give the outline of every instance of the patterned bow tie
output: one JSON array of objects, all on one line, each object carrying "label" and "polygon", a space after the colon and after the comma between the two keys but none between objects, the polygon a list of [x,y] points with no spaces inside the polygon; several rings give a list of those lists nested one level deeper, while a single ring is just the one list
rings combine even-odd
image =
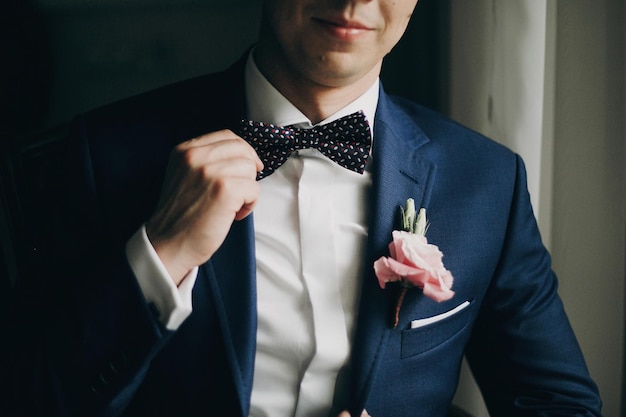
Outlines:
[{"label": "patterned bow tie", "polygon": [[257,176],[257,181],[269,175],[285,163],[292,152],[301,149],[314,148],[336,163],[348,169],[363,174],[369,154],[371,145],[371,137],[369,125],[363,112],[359,111],[327,124],[309,129],[303,129],[291,127],[282,127],[266,123],[243,120],[240,133],[241,137],[251,144],[264,164],[264,168]]}]

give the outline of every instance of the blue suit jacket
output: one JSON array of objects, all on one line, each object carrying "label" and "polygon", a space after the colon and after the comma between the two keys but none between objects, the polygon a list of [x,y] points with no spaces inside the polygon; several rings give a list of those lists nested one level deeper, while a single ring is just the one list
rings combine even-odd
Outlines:
[{"label": "blue suit jacket", "polygon": [[[530,203],[522,160],[509,150],[431,111],[403,99],[391,97],[381,90],[375,125],[373,157],[373,188],[369,209],[369,233],[362,288],[350,372],[339,377],[349,385],[350,398],[338,399],[337,409],[348,408],[356,415],[364,408],[374,417],[445,416],[457,386],[461,359],[466,353],[493,416],[599,415],[600,402],[559,299],[548,253],[542,245]],[[193,294],[194,311],[175,333],[165,330],[143,298],[124,256],[124,242],[149,216],[156,203],[169,152],[176,143],[218,129],[235,127],[244,114],[243,67],[241,62],[225,72],[180,83],[115,104],[80,117],[66,158],[68,177],[59,189],[58,216],[51,220],[54,239],[44,248],[45,268],[34,267],[33,281],[44,297],[19,313],[14,362],[12,413],[28,415],[248,416],[255,353],[256,311],[253,215],[234,224],[221,249],[201,268]],[[439,304],[410,289],[402,307],[398,328],[390,327],[396,294],[393,288],[380,289],[371,267],[375,259],[387,253],[392,230],[398,228],[399,208],[410,196],[429,213],[428,240],[441,248],[447,268],[455,275],[454,298]],[[409,321],[445,313],[465,301],[472,303],[467,309],[435,324],[412,330]]]}]

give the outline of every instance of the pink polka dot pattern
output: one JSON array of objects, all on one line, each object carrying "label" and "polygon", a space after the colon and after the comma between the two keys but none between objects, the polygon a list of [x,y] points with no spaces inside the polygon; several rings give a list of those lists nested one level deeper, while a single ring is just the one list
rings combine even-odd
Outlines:
[{"label": "pink polka dot pattern", "polygon": [[285,162],[292,152],[299,149],[314,148],[336,163],[348,169],[362,174],[368,159],[371,145],[371,137],[369,124],[363,112],[359,111],[327,124],[309,129],[301,129],[288,126],[282,127],[262,122],[243,120],[241,126],[240,136],[247,141],[254,147],[264,164],[264,169],[256,175],[258,180],[268,176],[281,166]]}]

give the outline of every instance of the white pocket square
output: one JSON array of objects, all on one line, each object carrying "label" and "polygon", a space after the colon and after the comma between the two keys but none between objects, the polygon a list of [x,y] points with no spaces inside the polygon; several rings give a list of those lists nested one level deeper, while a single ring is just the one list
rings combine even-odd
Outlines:
[{"label": "white pocket square", "polygon": [[459,305],[453,309],[448,311],[441,314],[426,318],[411,321],[411,329],[415,329],[440,321],[453,315],[458,313],[470,305],[470,301],[468,300]]}]

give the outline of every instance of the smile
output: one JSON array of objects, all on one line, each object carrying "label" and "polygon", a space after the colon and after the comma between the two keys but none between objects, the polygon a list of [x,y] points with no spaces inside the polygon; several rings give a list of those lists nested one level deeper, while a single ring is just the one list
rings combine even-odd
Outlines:
[{"label": "smile", "polygon": [[323,28],[327,33],[336,38],[343,40],[355,40],[365,35],[374,29],[356,21],[338,20],[333,20],[317,18],[312,19]]}]

